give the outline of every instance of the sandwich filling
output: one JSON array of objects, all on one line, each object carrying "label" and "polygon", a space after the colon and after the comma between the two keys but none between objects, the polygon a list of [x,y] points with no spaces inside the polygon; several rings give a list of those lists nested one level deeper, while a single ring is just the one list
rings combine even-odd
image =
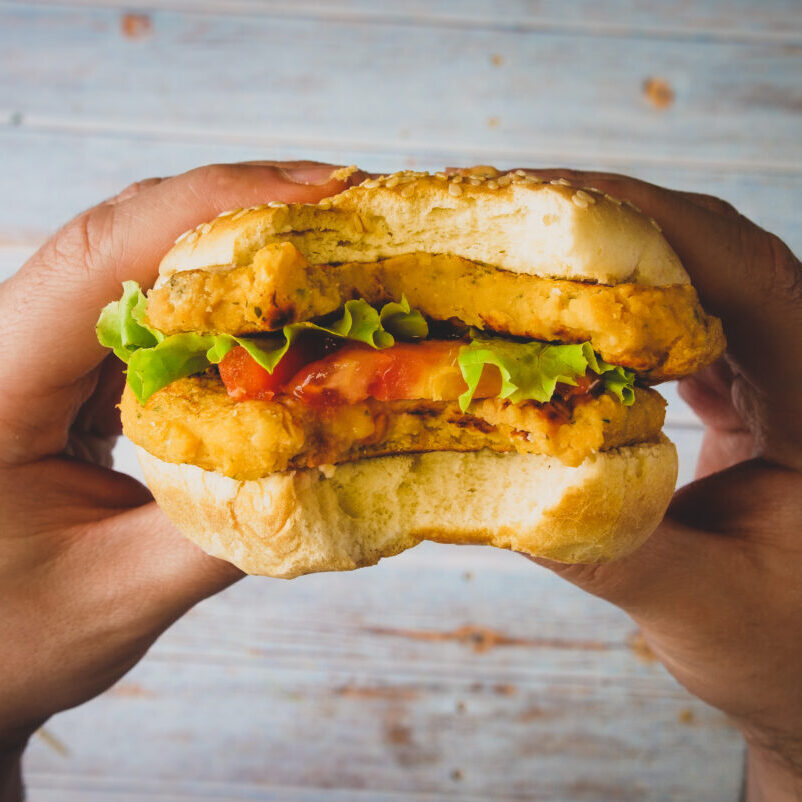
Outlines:
[{"label": "sandwich filling", "polygon": [[574,466],[596,451],[659,439],[665,404],[657,393],[635,385],[635,372],[602,360],[589,341],[563,344],[506,336],[466,326],[463,321],[433,321],[404,298],[374,306],[362,298],[348,300],[337,312],[260,334],[180,331],[169,334],[153,326],[149,301],[134,282],[125,282],[122,298],[104,309],[98,324],[98,338],[127,363],[127,386],[121,406],[126,435],[154,455],[169,462],[194,464],[239,479],[252,479],[282,470],[317,467],[379,455],[436,450],[517,452],[553,455]]},{"label": "sandwich filling", "polygon": [[468,326],[528,340],[568,343],[591,342],[594,350],[610,363],[630,368],[651,381],[666,381],[692,372],[713,360],[724,346],[719,322],[704,313],[692,285],[651,286],[633,283],[606,285],[520,274],[449,254],[412,253],[371,262],[352,262],[340,264],[311,264],[291,242],[270,243],[257,251],[249,264],[223,269],[187,270],[175,273],[148,294],[147,317],[151,326],[166,334],[201,330],[246,335],[274,330],[287,324],[337,313],[346,299],[362,298],[376,307],[403,296],[429,320],[458,320]]}]

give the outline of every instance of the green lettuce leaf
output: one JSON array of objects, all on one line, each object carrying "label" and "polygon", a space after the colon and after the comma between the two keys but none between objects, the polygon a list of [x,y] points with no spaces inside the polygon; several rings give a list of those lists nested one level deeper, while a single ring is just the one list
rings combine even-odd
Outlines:
[{"label": "green lettuce leaf", "polygon": [[271,373],[297,337],[304,331],[315,330],[341,338],[359,341],[378,349],[391,347],[396,339],[418,339],[428,336],[428,325],[419,310],[411,310],[406,299],[385,304],[379,312],[363,300],[348,300],[337,320],[324,324],[305,322],[290,324],[274,334],[250,338],[221,334],[197,334],[189,333],[166,336],[146,324],[145,319],[146,298],[136,282],[128,281],[123,283],[123,294],[120,300],[109,304],[102,310],[96,329],[101,344],[112,349],[121,360],[127,363],[127,381],[138,400],[143,403],[154,393],[176,380],[206,370],[210,365],[219,363],[231,349],[239,345],[246,349],[256,362]]},{"label": "green lettuce leaf", "polygon": [[[203,334],[185,333],[167,336],[147,325],[145,318],[146,298],[136,282],[128,281],[123,284],[122,298],[104,307],[97,324],[97,335],[101,344],[112,349],[127,365],[127,381],[142,404],[154,393],[176,380],[206,370],[210,365],[219,363],[232,348],[242,345],[260,366],[272,373],[295,339],[305,331],[313,330],[364,343],[379,350],[392,346],[396,339],[413,340],[428,336],[427,322],[418,310],[412,310],[404,297],[400,303],[390,301],[378,311],[363,300],[349,300],[338,318],[325,323],[302,322],[285,326],[280,332],[254,337],[236,337],[226,334]],[[550,401],[558,382],[575,385],[588,368],[600,376],[606,389],[616,395],[624,405],[634,402],[634,372],[609,364],[595,354],[589,342],[567,345],[556,345],[535,341],[525,343],[490,337],[474,329],[470,343],[459,350],[458,364],[468,388],[458,399],[463,412],[471,402],[486,364],[496,365],[501,373],[502,384],[499,396],[517,403],[527,400]]]},{"label": "green lettuce leaf", "polygon": [[634,373],[623,368],[606,363],[594,353],[589,342],[579,344],[557,345],[535,341],[524,343],[482,336],[475,332],[471,343],[460,350],[458,364],[468,388],[459,398],[460,409],[466,411],[472,400],[486,364],[498,366],[503,382],[498,396],[519,403],[528,400],[547,402],[552,398],[557,382],[573,385],[577,385],[577,378],[585,374],[588,368],[600,375],[606,389],[615,394],[623,404],[630,405],[634,400]]},{"label": "green lettuce leaf", "polygon": [[153,347],[164,338],[160,333],[142,324],[146,299],[136,281],[125,281],[123,285],[123,293],[120,300],[109,304],[102,310],[96,328],[98,339],[101,344],[112,349],[116,356],[126,363],[136,349]]}]

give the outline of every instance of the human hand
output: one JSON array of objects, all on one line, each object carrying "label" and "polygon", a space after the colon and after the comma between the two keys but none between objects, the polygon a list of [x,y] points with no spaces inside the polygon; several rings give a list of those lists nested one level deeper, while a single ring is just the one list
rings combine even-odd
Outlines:
[{"label": "human hand", "polygon": [[728,714],[743,733],[749,746],[748,801],[802,799],[802,369],[802,267],[782,241],[754,225],[723,201],[708,196],[671,191],[621,176],[560,170],[536,172],[547,177],[564,176],[577,186],[594,186],[617,197],[630,200],[657,220],[690,274],[706,310],[722,318],[728,342],[727,355],[716,364],[680,382],[680,394],[700,416],[706,428],[695,481],[678,491],[660,528],[642,548],[629,557],[607,565],[565,565],[538,560],[576,585],[621,607],[635,619],[658,658],[690,692]]},{"label": "human hand", "polygon": [[220,591],[243,575],[234,566],[206,555],[177,532],[156,506],[146,488],[132,478],[109,469],[110,449],[121,428],[116,405],[123,386],[122,365],[97,343],[94,328],[101,307],[118,296],[123,279],[135,279],[148,288],[156,277],[159,260],[180,233],[229,209],[273,200],[313,202],[344,189],[344,182],[330,179],[332,166],[301,162],[283,164],[260,163],[204,167],[173,178],[145,180],[75,218],[48,241],[18,272],[0,286],[0,338],[5,346],[0,364],[0,476],[0,644],[0,800],[19,796],[18,756],[31,733],[52,714],[91,699],[126,673],[170,624],[203,598]]}]

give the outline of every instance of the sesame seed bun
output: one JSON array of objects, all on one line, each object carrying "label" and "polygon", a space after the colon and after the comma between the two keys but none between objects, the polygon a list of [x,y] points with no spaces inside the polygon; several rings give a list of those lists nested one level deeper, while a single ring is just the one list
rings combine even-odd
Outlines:
[{"label": "sesame seed bun", "polygon": [[[493,403],[475,404],[470,412],[419,410],[377,401],[357,422],[357,403],[317,427],[319,410],[303,407],[299,420],[280,392],[274,405],[260,399],[233,403],[215,373],[163,390],[146,409],[129,394],[122,407],[126,431],[135,441],[146,478],[157,501],[179,529],[205,550],[251,573],[288,578],[316,571],[347,570],[374,563],[424,541],[494,545],[564,562],[605,562],[630,553],[656,528],[672,496],[677,473],[676,450],[659,432],[660,421],[633,427],[623,440],[598,438],[584,448],[578,412],[560,429],[551,417],[540,429],[525,426],[517,408],[494,418]],[[713,361],[725,347],[720,321],[704,313],[682,265],[655,222],[630,205],[591,188],[578,188],[563,179],[547,182],[520,171],[503,175],[489,167],[449,175],[402,172],[366,181],[318,204],[271,204],[228,212],[182,236],[162,260],[157,286],[148,293],[147,321],[162,333],[211,332],[251,337],[338,312],[349,298],[359,298],[374,306],[404,298],[433,324],[434,340],[479,327],[498,336],[559,343],[586,342],[604,359],[634,371],[641,383],[686,375]],[[642,389],[626,419],[649,417]],[[624,414],[618,406],[597,418],[599,428]]]},{"label": "sesame seed bun", "polygon": [[143,449],[137,449],[145,477],[159,505],[183,533],[211,555],[230,561],[247,573],[289,578],[312,572],[356,569],[399,553],[426,539],[446,543],[490,545],[568,563],[611,561],[632,552],[655,530],[671,498],[677,474],[676,448],[666,440],[598,453],[572,469],[553,457],[529,454],[435,452],[382,457],[312,469],[275,473],[257,480],[240,481],[190,465],[175,465],[161,461]]},{"label": "sesame seed bun", "polygon": [[450,254],[519,274],[613,285],[627,282],[652,286],[689,284],[689,277],[655,222],[630,205],[590,188],[576,188],[563,179],[547,182],[519,171],[502,175],[486,168],[483,175],[452,175],[403,172],[368,180],[318,204],[271,204],[228,212],[182,236],[161,262],[159,286],[168,277],[180,271],[224,269],[252,263],[255,253],[269,243],[291,241],[311,264],[322,264],[378,260],[415,252]]}]

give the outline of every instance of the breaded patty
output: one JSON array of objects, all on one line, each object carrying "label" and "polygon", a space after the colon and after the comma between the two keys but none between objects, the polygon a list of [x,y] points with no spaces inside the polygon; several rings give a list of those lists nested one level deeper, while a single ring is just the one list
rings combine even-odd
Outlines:
[{"label": "breaded patty", "polygon": [[223,332],[237,335],[274,330],[287,323],[312,319],[337,311],[347,299],[362,297],[372,304],[406,297],[411,305],[433,320],[456,319],[468,325],[532,339],[569,343],[589,340],[606,361],[632,369],[652,381],[663,381],[691,373],[716,359],[725,347],[720,321],[705,314],[691,285],[657,287],[628,283],[610,286],[521,275],[449,255],[411,254],[369,263],[356,262],[339,265],[310,265],[291,243],[278,243],[259,250],[252,264],[225,270],[193,270],[174,274],[164,286],[149,292],[147,315],[152,326],[167,334],[182,332]]},{"label": "breaded patty", "polygon": [[166,462],[192,464],[238,479],[255,479],[277,471],[326,465],[388,454],[428,451],[476,451],[486,448],[499,452],[539,453],[554,456],[574,467],[592,453],[635,443],[657,442],[664,417],[665,400],[655,391],[637,387],[635,403],[627,408],[609,393],[583,399],[571,410],[554,404],[522,403],[491,399],[474,402],[467,414],[461,412],[456,402],[408,401],[380,402],[371,399],[362,403],[319,410],[287,396],[271,400],[232,401],[216,375],[180,379],[153,395],[143,407],[126,386],[121,405],[124,432],[132,441]]}]

